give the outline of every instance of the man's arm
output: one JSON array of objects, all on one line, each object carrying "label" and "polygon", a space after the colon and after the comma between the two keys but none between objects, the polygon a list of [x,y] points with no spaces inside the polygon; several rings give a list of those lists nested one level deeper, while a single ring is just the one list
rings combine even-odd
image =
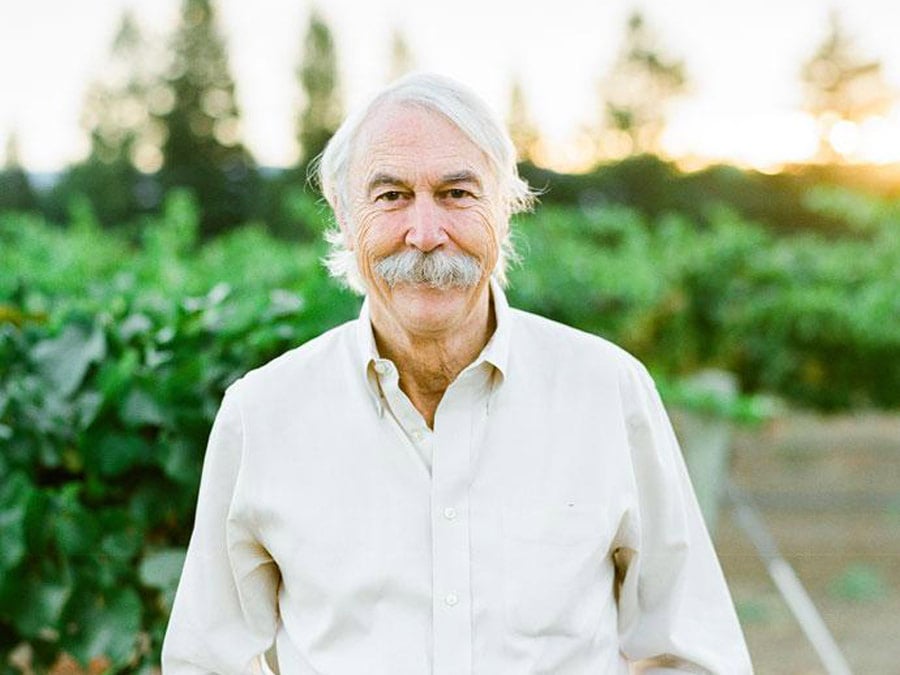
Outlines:
[{"label": "man's arm", "polygon": [[631,458],[638,502],[622,522],[615,559],[618,573],[619,634],[621,651],[633,664],[632,673],[713,673],[717,675],[742,675],[751,673],[752,669],[744,640],[725,581],[695,498],[678,444],[653,382],[642,367],[630,375],[626,411]]},{"label": "man's arm", "polygon": [[243,434],[237,387],[233,386],[227,393],[212,428],[205,458],[194,527],[162,651],[162,665],[165,675],[225,674],[253,672],[253,661],[271,645],[277,626],[277,593],[279,578],[277,567],[263,547],[259,544],[247,516],[234,508],[243,451]]}]

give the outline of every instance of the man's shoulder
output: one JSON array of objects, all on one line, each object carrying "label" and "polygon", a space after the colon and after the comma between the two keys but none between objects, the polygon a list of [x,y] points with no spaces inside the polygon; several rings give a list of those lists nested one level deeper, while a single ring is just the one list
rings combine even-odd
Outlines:
[{"label": "man's shoulder", "polygon": [[333,378],[340,369],[346,367],[352,360],[356,337],[355,328],[357,320],[352,320],[339,325],[276,357],[266,363],[247,372],[240,380],[242,387],[250,387],[257,390],[281,387],[312,379]]},{"label": "man's shoulder", "polygon": [[525,371],[548,382],[563,381],[570,392],[601,391],[617,391],[619,396],[643,398],[647,392],[655,390],[655,384],[647,369],[639,359],[618,345],[602,337],[541,316],[520,310],[512,310],[516,327],[514,340],[517,346],[511,349],[511,355],[515,355]]},{"label": "man's shoulder", "polygon": [[565,324],[546,317],[522,310],[510,308],[516,324],[516,331],[525,348],[547,355],[553,355],[577,362],[586,366],[591,364],[644,369],[639,360],[625,349],[605,338]]}]

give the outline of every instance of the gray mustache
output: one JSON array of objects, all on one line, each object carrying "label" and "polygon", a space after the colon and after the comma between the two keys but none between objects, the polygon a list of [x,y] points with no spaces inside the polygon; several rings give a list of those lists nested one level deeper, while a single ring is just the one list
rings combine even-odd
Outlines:
[{"label": "gray mustache", "polygon": [[472,256],[461,253],[452,254],[440,251],[435,251],[427,253],[414,249],[395,253],[380,260],[374,267],[374,271],[391,287],[401,283],[423,284],[436,289],[446,289],[456,287],[471,287],[476,285],[483,276],[483,271],[477,259]]}]

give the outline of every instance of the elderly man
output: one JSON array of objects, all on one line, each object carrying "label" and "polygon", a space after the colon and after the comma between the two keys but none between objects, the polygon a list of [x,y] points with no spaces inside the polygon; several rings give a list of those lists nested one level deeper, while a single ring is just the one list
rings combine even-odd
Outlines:
[{"label": "elderly man", "polygon": [[360,316],[246,375],[229,388],[210,436],[193,534],[163,650],[164,674],[252,672],[266,651],[272,667],[291,675],[440,675],[619,674],[633,672],[749,673],[751,669],[738,623],[664,410],[644,368],[626,353],[602,339],[508,307],[503,291],[511,214],[528,207],[532,195],[517,174],[511,142],[478,98],[452,80],[416,74],[399,81],[346,121],[325,150],[319,169],[321,186],[339,224],[328,265],[366,296]]}]

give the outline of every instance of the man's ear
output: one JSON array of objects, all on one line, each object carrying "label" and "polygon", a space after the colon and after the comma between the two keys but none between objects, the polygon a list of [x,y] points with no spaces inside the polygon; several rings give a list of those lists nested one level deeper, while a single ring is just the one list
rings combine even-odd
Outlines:
[{"label": "man's ear", "polygon": [[346,215],[346,211],[342,206],[337,198],[334,203],[334,214],[342,236],[345,248],[351,251],[355,249],[355,239]]}]

